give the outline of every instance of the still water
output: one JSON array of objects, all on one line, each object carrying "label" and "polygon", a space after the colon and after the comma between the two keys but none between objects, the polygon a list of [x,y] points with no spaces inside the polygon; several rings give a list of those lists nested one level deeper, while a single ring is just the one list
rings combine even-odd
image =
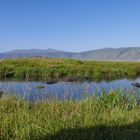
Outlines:
[{"label": "still water", "polygon": [[3,92],[7,95],[15,95],[19,97],[20,98],[26,99],[32,101],[50,99],[58,99],[62,100],[69,99],[83,99],[84,97],[91,96],[96,93],[97,95],[101,95],[100,94],[103,89],[107,91],[114,89],[114,90],[120,88],[124,90],[127,89],[132,90],[133,88],[136,89],[130,85],[134,82],[140,82],[140,78],[136,78],[138,79],[132,80],[124,79],[111,81],[109,82],[105,81],[97,82],[92,81],[92,82],[87,81],[79,82],[60,82],[53,84],[48,84],[44,82],[33,82],[5,81],[0,81],[0,91],[5,91]]}]

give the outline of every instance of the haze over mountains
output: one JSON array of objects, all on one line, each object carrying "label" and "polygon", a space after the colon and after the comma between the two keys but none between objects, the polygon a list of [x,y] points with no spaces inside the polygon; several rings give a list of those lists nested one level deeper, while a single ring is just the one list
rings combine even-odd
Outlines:
[{"label": "haze over mountains", "polygon": [[39,57],[37,56],[46,57],[63,58],[71,58],[83,60],[107,60],[124,61],[140,61],[140,47],[131,47],[129,48],[108,48],[96,50],[87,51],[83,52],[69,52],[52,49],[48,49],[44,50],[38,49],[20,50],[14,50],[9,52],[1,53],[0,56],[1,59],[10,58],[15,58],[32,57]]}]

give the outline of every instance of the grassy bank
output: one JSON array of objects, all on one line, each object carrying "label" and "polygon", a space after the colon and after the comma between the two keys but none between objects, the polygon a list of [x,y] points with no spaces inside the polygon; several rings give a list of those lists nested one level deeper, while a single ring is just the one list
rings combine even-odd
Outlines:
[{"label": "grassy bank", "polygon": [[111,91],[108,95],[102,94],[100,98],[95,96],[89,99],[86,99],[82,101],[47,101],[32,103],[25,101],[19,100],[13,97],[2,97],[0,100],[0,138],[3,140],[43,140],[41,139],[48,140],[108,140],[138,140],[140,137],[140,113],[139,98],[136,99],[132,93],[125,92],[123,97],[122,95],[122,91],[118,90],[119,91]]},{"label": "grassy bank", "polygon": [[75,76],[79,77],[88,76],[92,77],[95,80],[100,80],[104,79],[109,80],[117,78],[127,77],[128,78],[134,78],[140,76],[140,63],[136,62],[114,62],[94,61],[82,61],[69,59],[55,58],[26,58],[22,59],[1,60],[0,61],[0,77],[1,79],[6,78],[11,78],[24,80],[26,79],[30,80],[31,79],[42,80],[55,79],[59,79],[68,76]]}]

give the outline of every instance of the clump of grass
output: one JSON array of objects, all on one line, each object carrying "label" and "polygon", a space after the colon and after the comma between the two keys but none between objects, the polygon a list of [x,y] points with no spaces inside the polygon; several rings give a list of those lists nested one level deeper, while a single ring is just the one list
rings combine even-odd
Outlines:
[{"label": "clump of grass", "polygon": [[83,100],[79,101],[67,101],[51,100],[36,102],[33,103],[12,97],[2,97],[0,100],[0,135],[2,140],[31,140],[35,139],[53,140],[93,140],[91,139],[100,140],[132,140],[139,139],[140,135],[140,114],[139,97],[135,98],[135,94],[131,92],[125,91],[125,93],[120,90],[115,91],[113,90],[108,94],[103,92],[99,98],[95,95],[91,98],[87,98]]},{"label": "clump of grass", "polygon": [[41,85],[40,85],[35,87],[37,89],[44,89],[46,87]]}]

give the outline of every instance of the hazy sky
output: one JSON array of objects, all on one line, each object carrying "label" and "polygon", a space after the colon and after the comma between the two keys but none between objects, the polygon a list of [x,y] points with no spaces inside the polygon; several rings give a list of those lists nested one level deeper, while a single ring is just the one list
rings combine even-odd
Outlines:
[{"label": "hazy sky", "polygon": [[43,49],[51,48],[70,51],[79,51],[109,47],[133,47],[140,46],[140,0],[0,0],[0,52],[16,49],[38,48]]}]

